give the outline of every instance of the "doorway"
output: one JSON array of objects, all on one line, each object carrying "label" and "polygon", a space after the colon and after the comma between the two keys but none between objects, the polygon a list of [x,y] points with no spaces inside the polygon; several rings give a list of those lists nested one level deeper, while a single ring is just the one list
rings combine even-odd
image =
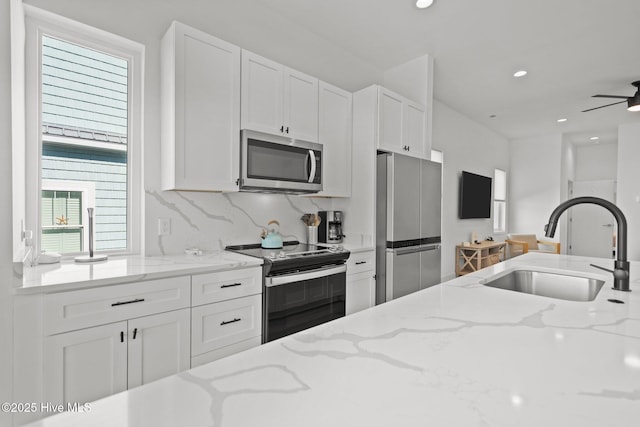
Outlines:
[{"label": "doorway", "polygon": [[[582,204],[570,208],[568,220],[567,253],[573,255],[607,258],[615,258],[616,228],[616,223],[612,214],[601,206]],[[616,203],[616,182],[612,180],[597,180],[595,181],[574,181],[570,186],[569,198],[588,196],[597,197]]]}]

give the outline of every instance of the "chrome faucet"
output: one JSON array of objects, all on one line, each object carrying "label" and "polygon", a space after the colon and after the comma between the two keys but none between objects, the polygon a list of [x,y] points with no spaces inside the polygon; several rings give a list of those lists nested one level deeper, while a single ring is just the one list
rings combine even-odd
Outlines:
[{"label": "chrome faucet", "polygon": [[546,237],[553,237],[556,229],[558,220],[561,214],[567,209],[578,204],[593,204],[601,206],[605,208],[612,213],[616,220],[618,229],[617,236],[617,254],[613,270],[592,264],[589,265],[612,273],[614,277],[614,285],[612,289],[622,291],[630,291],[629,282],[630,263],[627,260],[627,222],[625,217],[621,210],[614,204],[606,200],[595,197],[577,197],[564,202],[554,209],[549,218],[549,222],[544,228]]}]

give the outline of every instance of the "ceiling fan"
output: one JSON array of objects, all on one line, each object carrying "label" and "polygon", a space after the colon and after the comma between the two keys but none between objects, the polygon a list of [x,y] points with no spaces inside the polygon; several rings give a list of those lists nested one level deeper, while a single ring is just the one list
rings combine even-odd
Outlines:
[{"label": "ceiling fan", "polygon": [[606,95],[598,94],[591,97],[598,98],[614,98],[623,99],[626,101],[621,101],[585,110],[581,112],[586,112],[610,106],[615,105],[622,103],[627,102],[628,106],[628,111],[640,111],[640,80],[631,83],[636,89],[635,95],[628,97],[624,96],[612,95]]}]

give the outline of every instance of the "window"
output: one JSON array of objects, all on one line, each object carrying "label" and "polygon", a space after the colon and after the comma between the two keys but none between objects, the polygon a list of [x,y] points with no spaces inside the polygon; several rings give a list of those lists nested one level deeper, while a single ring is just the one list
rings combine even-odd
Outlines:
[{"label": "window", "polygon": [[36,249],[58,252],[69,255],[87,252],[89,244],[87,208],[94,208],[94,248],[96,252],[134,253],[139,251],[141,228],[141,151],[142,47],[137,44],[29,6],[27,15],[27,212],[35,212],[27,220],[28,228],[38,230],[34,244]]},{"label": "window", "polygon": [[49,180],[43,179],[41,195],[41,225],[42,229],[41,250],[65,253],[74,253],[83,252],[88,246],[88,236],[87,232],[88,214],[86,210],[86,206],[95,206],[95,185],[90,182],[55,180]]},{"label": "window", "polygon": [[494,171],[494,202],[493,200],[494,223],[493,227],[495,232],[506,232],[506,172],[496,168]]}]

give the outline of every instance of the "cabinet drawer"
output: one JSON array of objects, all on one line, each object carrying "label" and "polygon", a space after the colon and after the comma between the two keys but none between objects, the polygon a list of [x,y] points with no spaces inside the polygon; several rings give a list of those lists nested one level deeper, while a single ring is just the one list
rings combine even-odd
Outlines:
[{"label": "cabinet drawer", "polygon": [[164,279],[141,282],[50,294],[45,296],[44,305],[44,335],[51,335],[72,330],[84,328],[162,312],[189,307],[190,303],[190,276]]},{"label": "cabinet drawer", "polygon": [[255,295],[192,308],[192,357],[261,335],[262,323],[261,319],[262,295]]},{"label": "cabinet drawer", "polygon": [[262,292],[262,269],[260,267],[228,271],[197,275],[192,276],[192,305],[197,306],[252,295],[258,294]]},{"label": "cabinet drawer", "polygon": [[347,274],[349,275],[356,274],[367,271],[375,270],[375,251],[366,251],[368,252],[356,253],[351,255],[347,263]]}]

